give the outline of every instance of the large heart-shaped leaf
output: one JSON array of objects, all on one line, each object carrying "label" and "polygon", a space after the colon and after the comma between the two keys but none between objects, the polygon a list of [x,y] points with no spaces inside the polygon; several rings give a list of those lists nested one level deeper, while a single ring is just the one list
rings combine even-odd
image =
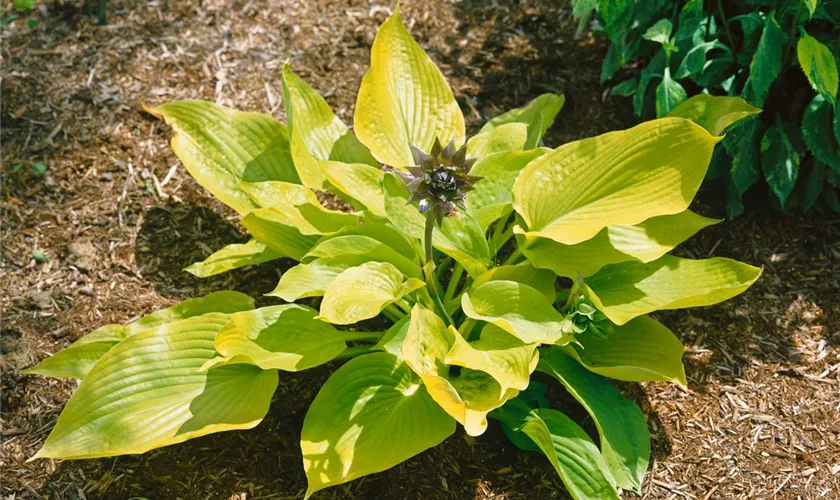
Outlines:
[{"label": "large heart-shaped leaf", "polygon": [[650,262],[659,258],[700,230],[720,221],[707,218],[687,210],[678,214],[653,217],[637,225],[620,225],[604,228],[593,238],[574,245],[565,245],[548,238],[534,237],[527,233],[522,236],[523,243],[521,247],[524,254],[535,267],[549,269],[558,275],[573,278],[580,274],[585,277],[594,274],[605,265],[628,261]]},{"label": "large heart-shaped leaf", "polygon": [[246,266],[260,264],[283,257],[280,253],[273,250],[258,240],[252,239],[243,244],[234,244],[228,245],[208,256],[205,260],[193,263],[184,270],[198,277],[208,277]]},{"label": "large heart-shaped leaf", "polygon": [[581,364],[594,373],[619,380],[638,382],[649,381],[668,381],[686,385],[686,377],[682,361],[684,349],[682,342],[666,327],[650,317],[640,316],[622,325],[613,325],[613,331],[604,337],[588,334],[575,336],[576,343],[564,346],[564,352],[576,358]]},{"label": "large heart-shaped leaf", "polygon": [[244,294],[232,291],[220,291],[211,293],[203,297],[185,300],[168,308],[154,312],[124,326],[119,324],[105,325],[78,340],[70,346],[21,373],[64,378],[84,378],[103,355],[125,338],[145,330],[184,319],[212,312],[229,313],[254,309],[254,299]]},{"label": "large heart-shaped leaf", "polygon": [[572,340],[571,336],[564,332],[564,316],[554,309],[552,302],[547,299],[545,295],[536,289],[525,284],[512,281],[500,280],[485,282],[462,296],[462,307],[464,314],[473,319],[485,321],[495,325],[527,343],[564,344]]},{"label": "large heart-shaped leaf", "polygon": [[288,302],[293,302],[302,298],[322,296],[336,277],[345,270],[363,264],[366,260],[357,256],[348,257],[335,257],[319,259],[305,264],[300,264],[283,273],[276,288],[265,295],[279,297]]},{"label": "large heart-shaped leaf", "polygon": [[535,98],[524,106],[510,110],[489,120],[481,129],[479,135],[498,129],[512,123],[525,123],[528,127],[527,141],[522,149],[530,149],[538,146],[543,135],[552,124],[554,119],[564,105],[565,96],[551,93],[545,93]]},{"label": "large heart-shaped leaf", "polygon": [[379,28],[371,50],[371,66],[363,78],[356,103],[354,118],[354,128],[359,138],[380,162],[398,168],[414,164],[409,143],[426,152],[430,151],[436,137],[443,145],[454,139],[459,146],[465,139],[465,128],[463,115],[452,93],[443,76],[432,60],[412,38],[402,23],[396,7],[394,12]]},{"label": "large heart-shaped leaf", "polygon": [[544,351],[537,369],[559,380],[573,397],[577,399],[591,415],[599,433],[602,453],[611,473],[619,487],[641,493],[641,487],[648,464],[651,449],[650,438],[644,414],[634,402],[625,397],[608,381],[599,375],[589,372],[573,359],[562,352],[562,348],[554,347]]},{"label": "large heart-shaped leaf", "polygon": [[[476,276],[486,271],[490,263],[490,252],[484,232],[476,221],[467,213],[460,212],[444,218],[442,226],[433,231],[433,243],[434,247],[450,256],[462,265],[470,275]],[[394,175],[387,175],[383,181],[386,195],[386,211],[391,222],[405,234],[415,238],[424,238],[425,218],[415,206],[407,205],[408,193]]]},{"label": "large heart-shaped leaf", "polygon": [[649,263],[628,262],[606,266],[593,276],[587,279],[586,283],[594,294],[593,302],[612,322],[622,325],[636,317],[657,310],[705,306],[718,303],[742,293],[758,279],[763,269],[725,258],[715,258],[699,260],[684,259],[668,255]]},{"label": "large heart-shaped leaf", "polygon": [[43,447],[33,458],[55,458],[72,459],[102,457],[140,453],[219,431],[253,428],[264,418],[278,381],[276,370],[266,371],[250,365],[227,366],[207,371],[199,371],[203,364],[215,356],[214,341],[217,334],[229,321],[228,314],[210,313],[145,330],[123,340],[99,360],[70,399]]},{"label": "large heart-shaped leaf", "polygon": [[561,412],[550,409],[532,409],[516,398],[494,413],[492,417],[499,420],[515,434],[527,436],[549,460],[575,500],[619,500],[615,487],[615,482],[608,471],[608,467],[595,444],[583,429]]},{"label": "large heart-shaped leaf", "polygon": [[301,435],[301,447],[308,484],[306,499],[318,490],[388,469],[442,442],[455,431],[455,422],[434,402],[419,379],[406,364],[390,353],[382,352],[360,356],[346,363],[333,374],[322,387],[306,414]]},{"label": "large heart-shaped leaf", "polygon": [[483,157],[476,162],[471,171],[471,175],[482,177],[475,185],[475,189],[467,194],[466,206],[484,231],[494,222],[512,211],[514,181],[524,167],[548,150],[540,148],[526,151],[514,151],[498,153]]},{"label": "large heart-shaped leaf", "polygon": [[411,319],[403,340],[401,349],[402,357],[415,373],[419,375],[432,398],[450,415],[463,425],[468,434],[474,436],[482,434],[487,429],[487,414],[518,394],[519,390],[511,389],[503,390],[498,381],[487,373],[463,367],[458,375],[451,375],[445,358],[455,344],[455,339],[458,332],[451,327],[447,328],[436,314],[416,304],[411,313]]},{"label": "large heart-shaped leaf", "polygon": [[203,368],[207,369],[220,366],[244,363],[255,365],[263,369],[278,369],[286,371],[300,371],[326,363],[345,350],[346,346],[341,333],[329,324],[316,320],[317,311],[308,307],[295,304],[287,304],[231,314],[230,321],[219,333],[215,341],[215,348],[221,356],[208,361]]},{"label": "large heart-shaped leaf", "polygon": [[739,97],[719,96],[714,96],[707,94],[699,94],[687,100],[672,110],[667,116],[672,117],[679,117],[691,120],[704,128],[712,135],[719,136],[732,124],[750,116],[760,113],[761,109],[751,105]]},{"label": "large heart-shaped leaf", "polygon": [[532,161],[522,170],[514,185],[514,207],[523,218],[531,235],[549,238],[568,246],[590,239],[607,226],[637,224],[655,216],[679,213],[687,208],[700,185],[707,170],[714,144],[719,140],[691,121],[679,118],[664,118],[641,124],[626,131],[614,132],[564,145]]},{"label": "large heart-shaped leaf", "polygon": [[374,317],[380,313],[385,307],[408,294],[426,285],[424,282],[416,278],[404,279],[398,268],[388,262],[369,262],[347,269],[338,275],[327,288],[321,305],[319,318],[334,324],[350,324]]},{"label": "large heart-shaped leaf", "polygon": [[291,153],[301,179],[305,185],[314,189],[323,189],[325,177],[321,163],[331,160],[346,163],[365,163],[371,165],[377,165],[375,160],[368,151],[342,121],[334,115],[327,102],[315,90],[294,74],[288,63],[284,65],[282,79],[284,100],[289,128]]},{"label": "large heart-shaped leaf", "polygon": [[314,192],[305,186],[283,182],[270,182],[240,183],[244,191],[260,206],[271,209],[283,216],[288,224],[293,226],[304,235],[315,235],[336,233],[346,227],[359,224],[359,216],[336,210],[330,210],[323,207]]},{"label": "large heart-shaped leaf", "polygon": [[486,325],[477,340],[467,342],[458,332],[454,332],[454,343],[447,354],[444,361],[450,365],[463,367],[484,372],[493,377],[501,385],[502,392],[510,389],[523,390],[528,387],[530,375],[536,368],[539,357],[537,353],[538,343],[527,344],[494,325]]},{"label": "large heart-shaped leaf", "polygon": [[145,110],[164,120],[176,130],[171,143],[174,152],[194,178],[220,200],[241,214],[245,214],[257,207],[237,185],[240,180],[252,182],[270,180],[293,182],[299,181],[290,152],[289,139],[286,126],[269,116],[257,113],[240,112],[211,102],[187,100],[169,103]]}]

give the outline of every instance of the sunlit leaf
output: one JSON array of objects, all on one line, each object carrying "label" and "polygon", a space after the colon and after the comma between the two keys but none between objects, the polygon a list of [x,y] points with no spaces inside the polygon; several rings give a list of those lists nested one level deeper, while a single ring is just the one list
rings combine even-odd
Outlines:
[{"label": "sunlit leaf", "polygon": [[432,398],[450,415],[463,425],[468,434],[474,436],[482,434],[487,429],[487,414],[518,394],[518,390],[510,389],[504,391],[498,382],[487,373],[466,368],[462,368],[457,376],[450,375],[448,366],[445,361],[446,356],[455,344],[456,331],[452,327],[448,329],[437,315],[416,304],[412,311],[410,323],[402,344],[402,356],[413,371],[419,375]]},{"label": "sunlit leaf", "polygon": [[289,130],[291,154],[300,177],[305,185],[315,189],[323,189],[325,177],[321,167],[322,162],[330,160],[346,163],[360,163],[372,165],[378,165],[369,152],[341,120],[334,115],[327,102],[315,90],[294,74],[288,63],[283,66],[283,93]]},{"label": "sunlit leaf", "polygon": [[205,363],[204,369],[242,363],[255,365],[263,369],[278,369],[286,371],[300,371],[326,363],[345,350],[346,345],[340,332],[330,325],[316,319],[317,311],[307,307],[295,304],[287,304],[231,314],[230,321],[219,333],[215,341],[215,349],[221,355]]},{"label": "sunlit leaf", "polygon": [[606,227],[593,238],[574,245],[564,245],[553,240],[525,235],[521,247],[524,254],[535,267],[551,270],[558,275],[574,278],[579,274],[585,277],[594,274],[605,265],[628,261],[650,262],[659,258],[702,229],[718,222],[687,210],[678,214],[653,217],[637,225],[622,225]]},{"label": "sunlit leaf", "polygon": [[305,235],[293,225],[287,216],[283,213],[270,208],[263,208],[254,210],[244,217],[241,223],[250,233],[254,238],[259,240],[272,250],[280,255],[294,259],[299,260],[312,248],[319,239],[317,234]]},{"label": "sunlit leaf", "polygon": [[761,109],[754,107],[739,97],[713,96],[706,94],[698,94],[685,101],[670,112],[668,116],[688,119],[701,126],[714,136],[719,136],[732,124],[750,116],[760,113]]},{"label": "sunlit leaf", "polygon": [[334,258],[343,258],[349,260],[355,256],[360,257],[359,264],[369,261],[387,262],[394,265],[407,277],[422,278],[422,273],[418,260],[403,255],[384,243],[369,236],[348,234],[342,234],[322,240],[309,252],[305,255],[302,261],[307,262],[315,259]]},{"label": "sunlit leaf", "polygon": [[350,324],[374,317],[389,304],[426,285],[423,281],[415,278],[404,279],[402,273],[392,264],[385,262],[368,262],[355,267],[349,268],[337,276],[327,288],[321,305],[319,318],[334,324]]},{"label": "sunlit leaf", "polygon": [[263,243],[254,238],[243,244],[234,244],[228,245],[208,256],[205,260],[191,264],[184,270],[198,277],[208,277],[246,266],[256,265],[280,258],[281,254],[269,248]]},{"label": "sunlit leaf", "polygon": [[539,357],[537,353],[538,343],[527,344],[505,331],[493,325],[487,325],[482,330],[480,336],[477,340],[467,342],[459,332],[454,332],[454,343],[445,357],[445,363],[484,372],[491,376],[500,384],[502,392],[510,389],[523,390],[528,387],[530,375],[536,368]]},{"label": "sunlit leaf", "polygon": [[697,125],[682,118],[664,118],[644,123],[625,131],[614,132],[564,145],[530,162],[521,172],[514,183],[514,207],[523,218],[531,235],[549,238],[563,244],[572,245],[592,238],[605,226],[637,224],[655,216],[680,213],[686,209],[700,185],[707,170],[714,144],[719,140]]},{"label": "sunlit leaf", "polygon": [[613,331],[605,337],[585,334],[576,336],[576,343],[566,346],[564,350],[592,372],[618,380],[638,382],[649,381],[670,381],[686,386],[686,378],[682,361],[684,349],[682,342],[664,325],[646,316],[640,316],[622,325],[613,327]]},{"label": "sunlit leaf", "polygon": [[105,325],[79,339],[67,348],[44,360],[36,366],[22,371],[22,373],[64,378],[84,378],[102,356],[121,341],[139,332],[184,319],[212,312],[227,313],[254,309],[254,299],[244,294],[232,291],[220,291],[211,293],[203,297],[184,300],[170,307],[152,313],[124,326],[117,324]]},{"label": "sunlit leaf", "polygon": [[312,235],[329,234],[337,232],[348,226],[359,224],[359,216],[336,210],[330,210],[323,207],[314,192],[305,186],[290,183],[269,181],[256,183],[241,183],[240,185],[247,194],[262,207],[271,209],[285,219],[286,223],[293,226],[304,235]]},{"label": "sunlit leaf", "polygon": [[201,365],[215,356],[214,343],[217,333],[229,322],[226,314],[210,313],[145,330],[122,341],[99,360],[70,399],[43,447],[33,458],[54,458],[73,459],[103,457],[140,453],[215,432],[251,428],[257,425],[265,415],[278,381],[276,370],[264,371],[251,365],[236,365],[200,372]]},{"label": "sunlit leaf", "polygon": [[308,484],[307,498],[318,490],[390,468],[427,449],[437,445],[451,435],[455,429],[455,422],[432,399],[418,377],[401,360],[389,353],[381,352],[361,356],[346,363],[333,374],[322,387],[306,414],[301,435],[301,447]]},{"label": "sunlit leaf", "polygon": [[481,285],[490,281],[504,280],[521,283],[529,286],[535,289],[544,295],[549,302],[553,302],[555,298],[556,294],[555,286],[556,276],[553,272],[545,269],[537,269],[528,262],[524,262],[516,265],[506,265],[495,267],[482,274],[475,278],[470,288],[473,290]]},{"label": "sunlit leaf", "polygon": [[524,149],[528,141],[528,125],[520,122],[504,123],[499,126],[478,134],[470,138],[467,144],[467,152],[470,157],[477,158],[482,158],[496,153],[516,151],[520,151]]},{"label": "sunlit leaf", "polygon": [[668,255],[649,263],[628,262],[606,266],[599,271],[585,282],[594,293],[593,301],[610,320],[621,325],[636,317],[657,310],[707,306],[729,299],[745,291],[761,275],[762,269],[725,258],[715,258],[699,260],[684,259]]},{"label": "sunlit leaf", "polygon": [[380,162],[397,168],[414,164],[409,143],[429,153],[436,137],[444,144],[453,139],[459,145],[465,141],[465,128],[463,115],[445,79],[435,64],[405,29],[396,7],[394,12],[379,28],[371,50],[371,66],[362,80],[355,108],[354,123],[355,131],[359,138]]},{"label": "sunlit leaf", "polygon": [[543,136],[564,105],[565,96],[551,93],[545,93],[535,98],[524,106],[506,112],[491,119],[481,128],[480,133],[485,133],[512,123],[525,123],[528,127],[527,140],[522,149],[531,149],[538,146]]},{"label": "sunlit leaf", "polygon": [[549,150],[540,148],[526,151],[515,151],[496,153],[482,158],[476,162],[471,171],[471,175],[483,177],[475,185],[475,189],[467,194],[466,205],[484,231],[494,222],[512,211],[513,193],[513,186],[517,176],[527,164]]},{"label": "sunlit leaf", "polygon": [[838,90],[838,70],[835,58],[828,47],[803,31],[797,45],[797,55],[800,66],[814,89],[834,104]]},{"label": "sunlit leaf", "polygon": [[290,182],[300,182],[289,149],[289,140],[286,126],[267,115],[237,111],[214,103],[201,101],[176,101],[145,110],[164,120],[176,130],[171,143],[174,152],[194,178],[220,200],[241,214],[245,214],[257,207],[238,186],[239,181],[253,182],[271,180]]},{"label": "sunlit leaf", "polygon": [[321,164],[322,172],[329,183],[341,192],[360,203],[375,216],[386,218],[384,203],[384,192],[382,186],[384,172],[380,169],[363,164],[351,164],[329,161]]},{"label": "sunlit leaf", "polygon": [[461,304],[465,315],[471,318],[488,322],[497,326],[527,343],[563,344],[571,341],[571,336],[565,335],[563,329],[564,317],[556,311],[546,296],[530,286],[512,281],[489,281],[463,295]]}]

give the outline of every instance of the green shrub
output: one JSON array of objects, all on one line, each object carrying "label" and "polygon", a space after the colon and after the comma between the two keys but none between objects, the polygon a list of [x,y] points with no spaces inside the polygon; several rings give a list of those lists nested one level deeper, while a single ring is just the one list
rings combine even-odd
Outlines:
[{"label": "green shrub", "polygon": [[[673,247],[714,222],[687,209],[703,179],[721,128],[754,111],[739,100],[720,108],[705,101],[687,107],[686,118],[670,117],[552,149],[540,147],[541,139],[564,103],[563,96],[547,94],[487,122],[478,134],[466,141],[463,115],[440,71],[407,32],[396,12],[381,26],[373,46],[371,67],[361,82],[352,131],[334,115],[322,97],[284,66],[283,89],[288,123],[199,101],[172,102],[148,110],[175,128],[172,147],[190,173],[213,194],[241,214],[252,240],[226,247],[186,270],[201,277],[284,257],[301,262],[284,273],[272,295],[288,303],[255,309],[252,299],[236,292],[219,292],[183,302],[125,325],[105,325],[27,372],[82,380],[36,458],[76,459],[139,453],[214,432],[254,427],[265,417],[280,373],[299,371],[337,360],[346,360],[325,383],[308,409],[300,440],[309,493],[389,468],[447,439],[460,423],[469,435],[481,435],[494,417],[516,446],[545,454],[575,499],[618,499],[617,488],[640,491],[650,454],[650,439],[642,411],[607,380],[686,382],[679,338],[647,314],[653,311],[710,305],[742,293],[760,276],[760,269],[725,258],[691,260],[666,255]],[[587,409],[598,428],[599,446],[570,418],[550,407],[530,379],[535,370],[551,376]],[[323,207],[315,193],[321,189],[341,197],[353,210],[338,211]]]},{"label": "green shrub", "polygon": [[[599,26],[612,42],[602,67],[601,82],[610,86],[613,94],[632,96],[636,117],[666,116],[690,95],[703,93],[740,97],[765,111],[760,116],[746,121],[731,130],[715,154],[707,177],[724,181],[727,211],[733,217],[743,212],[742,196],[763,176],[775,205],[784,211],[798,207],[805,213],[821,198],[834,210],[840,212],[840,154],[840,113],[834,113],[839,80],[836,59],[840,51],[840,0],[713,0],[654,0],[638,2],[627,0],[574,0],[574,11],[583,29],[594,10]],[[641,66],[641,73],[633,77],[629,66]]]}]

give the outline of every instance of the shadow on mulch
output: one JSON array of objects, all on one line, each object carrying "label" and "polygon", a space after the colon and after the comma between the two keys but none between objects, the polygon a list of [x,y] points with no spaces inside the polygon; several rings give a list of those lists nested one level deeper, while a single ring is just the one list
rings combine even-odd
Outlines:
[{"label": "shadow on mulch", "polygon": [[[565,3],[548,0],[502,0],[491,2],[480,0],[464,0],[453,5],[456,18],[460,20],[459,37],[448,36],[447,41],[453,47],[450,55],[439,55],[459,73],[481,84],[472,102],[461,102],[464,110],[477,109],[485,120],[512,108],[521,106],[544,92],[564,93],[566,100],[564,106],[544,140],[547,147],[556,147],[567,142],[634,125],[631,102],[627,99],[603,98],[600,82],[600,66],[608,45],[605,39],[587,32],[579,38],[573,37],[576,23],[571,17],[571,11]],[[472,31],[480,33],[484,41],[468,62],[461,61],[464,54],[460,44],[469,40]]]},{"label": "shadow on mulch", "polygon": [[212,253],[227,245],[246,242],[248,238],[233,224],[212,210],[187,203],[172,203],[156,206],[147,211],[137,237],[135,251],[139,270],[144,279],[155,284],[156,291],[163,295],[179,298],[202,295],[214,290],[229,289],[249,294],[257,300],[258,306],[277,302],[263,295],[275,287],[281,273],[296,264],[293,260],[282,259],[235,270],[208,278],[199,278],[183,270],[189,265],[203,260]]}]

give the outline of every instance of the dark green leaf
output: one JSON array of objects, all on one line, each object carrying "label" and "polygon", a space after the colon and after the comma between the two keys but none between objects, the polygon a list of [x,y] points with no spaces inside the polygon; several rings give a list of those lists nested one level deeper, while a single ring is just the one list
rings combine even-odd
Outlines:
[{"label": "dark green leaf", "polygon": [[765,178],[768,184],[780,203],[784,206],[795,184],[798,175],[801,158],[797,152],[789,136],[778,117],[776,124],[765,133],[761,141],[761,163]]},{"label": "dark green leaf", "polygon": [[804,112],[802,122],[802,135],[805,143],[818,160],[827,164],[832,165],[834,169],[838,169],[838,163],[840,159],[838,155],[838,144],[833,134],[825,133],[831,129],[834,119],[834,107],[821,93],[813,99]]},{"label": "dark green leaf", "polygon": [[645,104],[649,101],[648,94],[651,94],[655,98],[654,88],[649,90],[648,88],[651,82],[655,79],[661,78],[666,65],[666,58],[664,50],[658,50],[646,67],[642,70],[638,87],[634,99],[634,109],[635,115],[639,118],[646,114],[646,108]]},{"label": "dark green leaf", "polygon": [[801,203],[803,213],[807,213],[817,200],[822,192],[825,184],[826,168],[824,163],[818,161],[813,163],[813,167],[808,175]]},{"label": "dark green leaf", "polygon": [[695,46],[686,54],[673,78],[679,79],[691,76],[699,75],[704,69],[708,52],[714,49],[728,50],[727,46],[715,40],[714,41],[703,43]]},{"label": "dark green leaf", "polygon": [[762,29],[765,22],[764,18],[765,13],[754,11],[747,14],[734,17],[730,19],[730,23],[740,22],[742,28],[743,34],[741,45],[741,51],[748,54],[755,52],[762,33]]},{"label": "dark green leaf", "polygon": [[671,110],[684,101],[687,97],[685,89],[676,81],[671,78],[670,69],[666,67],[664,71],[663,79],[657,88],[656,93],[656,114],[658,118],[667,115]]},{"label": "dark green leaf", "polygon": [[770,87],[779,75],[782,69],[783,59],[783,52],[786,36],[773,15],[769,15],[766,20],[763,31],[754,56],[750,65],[750,81],[755,94],[762,99],[767,93]]},{"label": "dark green leaf", "polygon": [[679,15],[678,28],[675,38],[677,42],[691,38],[695,32],[700,26],[703,19],[703,14],[702,10],[703,0],[689,0],[682,9]]},{"label": "dark green leaf", "polygon": [[561,347],[549,347],[541,356],[538,370],[555,378],[562,383],[572,396],[580,402],[593,418],[599,433],[601,445],[601,451],[608,466],[619,487],[639,492],[649,460],[650,452],[650,438],[644,415],[636,404],[622,395],[607,379],[587,370],[571,357],[563,353]]},{"label": "dark green leaf", "polygon": [[633,78],[624,81],[611,88],[611,95],[630,96],[636,92],[639,82],[637,78]]}]

